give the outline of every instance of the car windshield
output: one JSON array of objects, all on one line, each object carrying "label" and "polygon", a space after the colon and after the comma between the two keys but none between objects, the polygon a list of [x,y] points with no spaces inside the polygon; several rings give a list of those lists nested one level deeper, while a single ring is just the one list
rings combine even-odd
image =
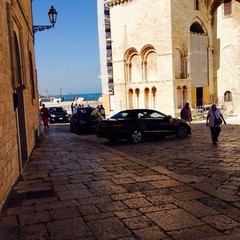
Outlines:
[{"label": "car windshield", "polygon": [[61,107],[53,107],[55,108],[50,108],[50,112],[52,113],[57,112],[65,112],[65,110]]}]

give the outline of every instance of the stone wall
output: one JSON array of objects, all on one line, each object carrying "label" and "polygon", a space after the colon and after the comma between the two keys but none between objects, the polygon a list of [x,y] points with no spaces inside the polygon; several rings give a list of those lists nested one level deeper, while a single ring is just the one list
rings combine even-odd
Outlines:
[{"label": "stone wall", "polygon": [[40,134],[39,127],[39,113],[37,83],[35,72],[34,51],[32,26],[31,5],[31,1],[19,0],[9,1],[11,0],[2,0],[0,3],[0,27],[1,31],[0,38],[0,84],[1,88],[0,99],[0,185],[0,209],[3,204],[12,186],[20,175],[30,156]]}]

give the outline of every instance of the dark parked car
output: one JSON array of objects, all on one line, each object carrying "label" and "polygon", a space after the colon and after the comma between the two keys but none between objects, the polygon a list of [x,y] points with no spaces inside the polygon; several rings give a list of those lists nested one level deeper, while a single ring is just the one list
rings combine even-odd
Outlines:
[{"label": "dark parked car", "polygon": [[73,113],[70,119],[70,129],[72,132],[79,133],[84,132],[95,131],[98,124],[100,120],[104,119],[103,118],[97,109],[92,107],[78,107],[73,110]]},{"label": "dark parked car", "polygon": [[191,128],[190,123],[184,120],[173,118],[170,116],[155,110],[145,109],[132,109],[119,112],[108,119],[101,120],[97,126],[96,133],[99,138],[106,138],[110,141],[115,141],[118,139],[126,139],[134,143],[139,143],[143,138],[148,137],[156,137],[170,135],[175,135],[180,138],[187,137],[191,132]]},{"label": "dark parked car", "polygon": [[66,110],[62,107],[56,106],[58,107],[49,107],[49,112],[50,116],[49,119],[50,123],[68,123],[69,121],[69,117],[70,119],[69,115]]}]

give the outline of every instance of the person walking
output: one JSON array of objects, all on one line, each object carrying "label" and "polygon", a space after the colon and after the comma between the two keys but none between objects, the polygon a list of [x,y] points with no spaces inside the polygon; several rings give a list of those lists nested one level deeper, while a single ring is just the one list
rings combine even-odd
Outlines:
[{"label": "person walking", "polygon": [[103,105],[100,105],[99,109],[98,107],[100,114],[103,116],[104,120],[106,116],[105,111],[105,107],[104,109]]},{"label": "person walking", "polygon": [[49,112],[48,108],[45,107],[45,104],[42,104],[42,108],[40,109],[40,113],[44,127],[45,130],[47,126],[48,129],[49,127],[49,123],[48,125],[49,119]]},{"label": "person walking", "polygon": [[181,119],[185,120],[189,122],[193,121],[192,120],[191,109],[189,105],[189,102],[186,102],[184,106],[181,110],[180,115]]},{"label": "person walking", "polygon": [[71,114],[73,114],[74,106],[72,101],[71,106]]},{"label": "person walking", "polygon": [[226,126],[226,122],[220,110],[214,102],[208,112],[208,113],[206,121],[206,126],[208,126],[210,127],[212,142],[214,145],[217,144],[219,135],[221,131],[221,129],[220,125],[221,125],[223,121]]}]

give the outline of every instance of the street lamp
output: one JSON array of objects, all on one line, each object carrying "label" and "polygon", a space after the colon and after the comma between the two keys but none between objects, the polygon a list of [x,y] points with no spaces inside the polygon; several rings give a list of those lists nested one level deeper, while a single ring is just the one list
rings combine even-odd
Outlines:
[{"label": "street lamp", "polygon": [[52,25],[37,25],[33,26],[33,30],[35,34],[38,31],[42,31],[47,29],[54,28],[55,23],[56,23],[57,18],[57,14],[58,14],[54,7],[52,5],[48,13],[49,19]]}]

